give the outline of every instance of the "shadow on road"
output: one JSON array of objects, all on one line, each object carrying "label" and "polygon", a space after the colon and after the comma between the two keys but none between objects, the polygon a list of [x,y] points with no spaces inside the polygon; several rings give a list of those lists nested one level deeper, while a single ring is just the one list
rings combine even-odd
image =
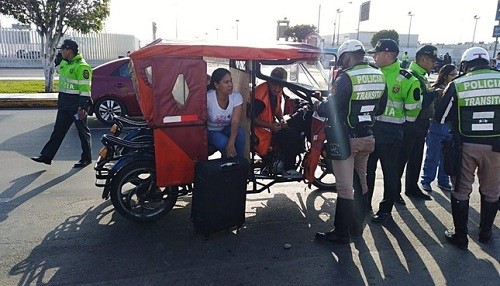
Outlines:
[{"label": "shadow on road", "polygon": [[[373,284],[401,285],[433,285],[440,276],[449,284],[459,284],[465,281],[474,281],[483,285],[493,281],[499,275],[491,261],[479,260],[470,253],[458,251],[433,239],[434,228],[429,229],[420,224],[412,212],[406,211],[402,216],[407,226],[418,239],[414,240],[406,229],[393,222],[382,225],[369,224],[363,237],[348,245],[338,246],[316,242],[314,238],[315,231],[327,229],[333,225],[332,219],[325,219],[325,213],[333,214],[336,200],[329,194],[314,191],[308,193],[300,192],[288,194],[277,193],[265,198],[248,196],[246,224],[238,233],[231,231],[217,233],[206,239],[201,235],[196,235],[190,219],[191,197],[180,198],[175,208],[164,218],[154,223],[140,224],[128,221],[116,214],[108,201],[89,208],[81,214],[69,217],[51,232],[31,251],[30,255],[11,268],[9,275],[20,277],[18,285],[43,284],[69,284],[82,283],[172,285],[328,285],[339,284],[352,285]],[[481,269],[480,273],[471,273],[465,265],[472,265],[471,269]],[[421,252],[415,242],[424,244],[426,252]],[[438,218],[430,216],[430,223],[439,223]],[[292,244],[290,250],[283,247],[284,243]],[[434,227],[441,228],[442,224]]]}]

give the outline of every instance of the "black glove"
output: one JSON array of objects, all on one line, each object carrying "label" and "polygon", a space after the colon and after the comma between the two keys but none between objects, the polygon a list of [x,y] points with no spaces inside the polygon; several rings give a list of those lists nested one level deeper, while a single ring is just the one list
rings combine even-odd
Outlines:
[{"label": "black glove", "polygon": [[62,54],[60,51],[56,56],[55,61],[54,59],[55,66],[57,66],[62,62],[63,58]]}]

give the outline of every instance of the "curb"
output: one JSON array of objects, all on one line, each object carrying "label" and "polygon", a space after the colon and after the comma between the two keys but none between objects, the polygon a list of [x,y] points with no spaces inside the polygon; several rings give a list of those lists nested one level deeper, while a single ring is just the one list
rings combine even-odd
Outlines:
[{"label": "curb", "polygon": [[23,99],[16,98],[12,99],[2,99],[0,102],[0,108],[24,108],[31,107],[29,108],[44,107],[57,107],[57,99],[47,99],[43,100],[37,99]]},{"label": "curb", "polygon": [[42,93],[40,94],[0,94],[0,108],[26,108],[49,107],[57,107],[57,93]]}]

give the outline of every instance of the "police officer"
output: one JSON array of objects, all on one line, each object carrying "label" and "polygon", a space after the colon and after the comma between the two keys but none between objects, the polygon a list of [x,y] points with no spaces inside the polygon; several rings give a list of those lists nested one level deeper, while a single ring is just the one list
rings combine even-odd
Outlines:
[{"label": "police officer", "polygon": [[[416,52],[416,60],[410,64],[409,70],[419,81],[422,94],[422,104],[421,111],[414,122],[407,121],[403,125],[403,142],[400,154],[398,173],[400,178],[402,177],[406,166],[405,187],[405,194],[410,197],[426,200],[431,200],[430,196],[422,192],[418,185],[418,181],[421,169],[425,139],[427,135],[430,122],[434,112],[433,100],[438,96],[438,91],[434,90],[428,80],[427,76],[433,69],[440,60],[438,56],[438,52],[436,47],[431,45],[425,45]],[[400,194],[396,202],[405,204]],[[399,186],[398,192],[401,193],[401,186]]]},{"label": "police officer", "polygon": [[[387,90],[384,77],[381,71],[368,65],[364,60],[365,50],[361,42],[357,40],[348,40],[339,47],[339,61],[343,71],[334,82],[331,94],[326,101],[318,105],[318,115],[341,121],[341,131],[335,133],[349,141],[350,149],[346,160],[333,160],[333,168],[336,178],[336,185],[338,196],[336,207],[334,224],[335,228],[327,233],[320,232],[316,234],[316,238],[335,243],[349,243],[350,237],[362,235],[366,209],[366,201],[364,197],[368,190],[366,182],[366,169],[368,157],[375,147],[375,141],[371,128],[375,121],[375,115],[381,115],[385,108],[387,97]],[[355,176],[361,188],[356,188],[356,196],[353,191],[353,182]]]},{"label": "police officer", "polygon": [[380,39],[373,50],[367,53],[373,53],[376,65],[380,68],[387,81],[388,95],[387,105],[383,114],[377,117],[373,130],[376,144],[374,152],[370,154],[368,161],[367,174],[367,181],[369,190],[368,197],[368,208],[371,212],[371,200],[373,195],[377,162],[380,158],[384,180],[384,196],[380,204],[378,212],[372,217],[372,222],[381,223],[385,221],[390,217],[393,206],[398,195],[398,186],[401,184],[397,169],[399,156],[403,138],[402,124],[406,121],[413,122],[415,121],[420,111],[421,102],[421,94],[420,85],[417,79],[409,72],[401,68],[397,56],[399,52],[399,48],[396,42],[391,39]]},{"label": "police officer", "polygon": [[454,231],[450,230],[445,232],[446,239],[459,248],[468,249],[468,230],[467,225],[469,205],[469,199],[476,170],[480,185],[479,190],[481,194],[480,226],[479,239],[480,243],[489,243],[492,238],[492,227],[499,206],[500,186],[500,72],[492,69],[488,66],[490,58],[487,51],[480,47],[471,47],[464,52],[461,59],[462,65],[462,70],[465,74],[454,79],[447,88],[443,97],[437,105],[434,118],[442,123],[450,122],[453,135],[460,137],[461,143],[461,163],[457,176],[451,176],[454,189],[451,195],[451,202]]},{"label": "police officer", "polygon": [[40,156],[31,157],[32,160],[50,165],[62,142],[67,132],[74,122],[81,142],[82,151],[81,158],[74,166],[76,168],[81,168],[91,164],[91,134],[87,124],[87,119],[88,109],[91,103],[91,99],[90,95],[91,87],[92,69],[85,61],[82,56],[78,51],[78,45],[74,40],[66,39],[60,47],[61,55],[56,58],[56,66],[58,66],[59,80],[58,109],[57,115],[53,131],[49,140],[42,150]]}]

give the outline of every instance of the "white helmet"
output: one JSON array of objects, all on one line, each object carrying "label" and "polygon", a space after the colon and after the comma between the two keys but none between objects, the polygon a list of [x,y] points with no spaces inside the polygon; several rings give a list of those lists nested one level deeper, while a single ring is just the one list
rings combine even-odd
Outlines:
[{"label": "white helmet", "polygon": [[339,58],[346,52],[353,52],[361,50],[362,50],[364,53],[365,49],[363,45],[360,41],[356,40],[348,40],[341,44],[342,45],[338,48]]},{"label": "white helmet", "polygon": [[480,47],[473,47],[464,51],[461,58],[461,62],[468,62],[477,59],[483,59],[488,62],[490,61],[490,58],[488,53],[484,48]]}]

